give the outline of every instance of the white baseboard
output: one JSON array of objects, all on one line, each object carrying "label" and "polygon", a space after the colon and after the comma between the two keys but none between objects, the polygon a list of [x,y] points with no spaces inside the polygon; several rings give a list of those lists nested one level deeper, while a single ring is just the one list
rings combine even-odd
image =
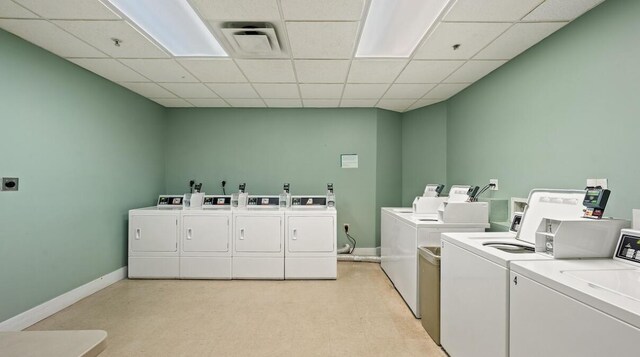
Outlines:
[{"label": "white baseboard", "polygon": [[0,331],[20,331],[56,313],[80,300],[97,292],[127,277],[127,266],[122,268],[105,275],[43,303],[31,309],[0,323]]},{"label": "white baseboard", "polygon": [[354,250],[353,255],[366,256],[380,256],[380,247],[372,248],[360,248],[356,247]]}]

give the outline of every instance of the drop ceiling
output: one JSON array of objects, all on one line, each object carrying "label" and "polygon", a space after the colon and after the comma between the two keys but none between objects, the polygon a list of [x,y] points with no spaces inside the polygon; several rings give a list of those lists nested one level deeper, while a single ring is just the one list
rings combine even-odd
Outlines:
[{"label": "drop ceiling", "polygon": [[[175,58],[98,0],[0,0],[0,27],[69,61],[167,107],[375,107],[402,112],[433,104],[448,99],[605,0],[453,0],[408,58],[354,58],[370,0],[189,0],[231,56],[220,58]],[[218,27],[227,22],[271,22],[284,51],[273,58],[248,58],[236,55],[222,39]],[[113,37],[122,40],[120,46],[114,46]]]}]

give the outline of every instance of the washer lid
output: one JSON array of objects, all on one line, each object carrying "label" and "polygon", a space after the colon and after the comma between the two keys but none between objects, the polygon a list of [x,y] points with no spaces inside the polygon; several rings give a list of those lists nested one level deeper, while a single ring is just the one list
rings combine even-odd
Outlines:
[{"label": "washer lid", "polygon": [[535,189],[530,192],[522,220],[521,227],[516,237],[516,239],[533,244],[536,242],[536,232],[543,218],[546,218],[558,220],[575,219],[582,217],[584,207],[582,204],[586,190],[566,190],[544,189]]},{"label": "washer lid", "polygon": [[634,300],[640,302],[640,270],[634,269],[628,269],[626,270],[568,270],[560,272],[566,275],[584,281],[592,287],[606,290],[612,293],[626,297]]}]

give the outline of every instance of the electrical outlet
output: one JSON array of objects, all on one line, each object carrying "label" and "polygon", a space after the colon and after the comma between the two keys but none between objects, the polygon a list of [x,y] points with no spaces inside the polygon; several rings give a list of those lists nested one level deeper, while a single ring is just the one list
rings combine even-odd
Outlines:
[{"label": "electrical outlet", "polygon": [[489,183],[495,185],[495,187],[490,187],[490,191],[491,190],[497,191],[499,188],[498,183],[498,179],[490,179]]},{"label": "electrical outlet", "polygon": [[17,178],[4,177],[3,179],[2,177],[2,185],[0,188],[1,191],[18,191],[19,187],[19,179]]},{"label": "electrical outlet", "polygon": [[587,187],[595,187],[599,186],[603,188],[604,189],[608,189],[608,179],[604,178],[605,179],[595,179],[591,178],[593,179],[587,179]]},{"label": "electrical outlet", "polygon": [[345,225],[344,223],[344,230],[346,234],[349,230],[350,226],[347,222]]}]

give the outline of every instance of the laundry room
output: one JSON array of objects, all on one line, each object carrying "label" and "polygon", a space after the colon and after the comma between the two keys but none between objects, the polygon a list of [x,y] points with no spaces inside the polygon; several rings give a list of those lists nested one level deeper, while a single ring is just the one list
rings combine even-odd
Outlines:
[{"label": "laundry room", "polygon": [[640,170],[637,157],[640,130],[639,1],[625,0],[0,0],[0,356],[449,356],[454,357],[637,356],[637,349],[627,348],[640,338]]}]

